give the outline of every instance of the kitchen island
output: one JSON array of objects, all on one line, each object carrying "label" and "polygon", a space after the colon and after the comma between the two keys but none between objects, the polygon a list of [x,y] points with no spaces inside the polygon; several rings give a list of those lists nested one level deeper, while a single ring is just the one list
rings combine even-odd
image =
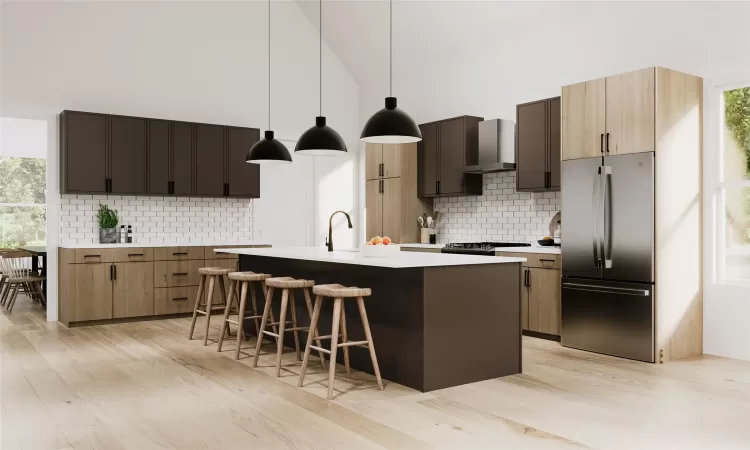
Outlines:
[{"label": "kitchen island", "polygon": [[[268,273],[278,277],[285,276],[315,280],[317,284],[335,283],[372,289],[372,296],[364,299],[380,368],[383,378],[424,392],[514,374],[521,372],[521,311],[520,272],[524,258],[402,252],[383,258],[368,258],[355,251],[327,251],[325,247],[306,247],[302,248],[218,248],[217,252],[238,254],[240,270]],[[356,306],[345,304],[349,340],[357,340],[364,335]],[[351,367],[364,372],[373,373],[369,355],[366,349],[351,347]],[[323,303],[320,322],[320,334],[330,334],[332,314],[332,300]],[[295,297],[299,323],[309,323],[306,306],[300,294]],[[292,333],[285,337],[286,346],[293,347]],[[255,332],[254,326],[247,322],[245,330]],[[304,346],[307,336],[303,332],[299,338]],[[280,304],[278,300],[273,302],[276,311]]]}]

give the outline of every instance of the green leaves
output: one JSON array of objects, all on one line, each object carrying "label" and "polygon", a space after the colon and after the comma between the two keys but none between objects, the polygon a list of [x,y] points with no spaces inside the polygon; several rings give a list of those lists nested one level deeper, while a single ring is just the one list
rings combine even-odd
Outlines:
[{"label": "green leaves", "polygon": [[114,228],[119,224],[119,219],[117,211],[113,209],[111,209],[106,205],[100,203],[97,215],[99,224],[99,228]]},{"label": "green leaves", "polygon": [[746,173],[750,175],[750,87],[724,91],[725,111],[725,123],[731,134],[742,149],[745,157]]}]

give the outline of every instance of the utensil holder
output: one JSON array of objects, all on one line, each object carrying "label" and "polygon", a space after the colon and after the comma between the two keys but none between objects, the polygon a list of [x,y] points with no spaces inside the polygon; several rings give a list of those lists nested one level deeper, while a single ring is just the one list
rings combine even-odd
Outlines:
[{"label": "utensil holder", "polygon": [[430,242],[430,229],[426,228],[422,228],[421,227],[420,232],[421,230],[420,243],[425,244],[429,244]]}]

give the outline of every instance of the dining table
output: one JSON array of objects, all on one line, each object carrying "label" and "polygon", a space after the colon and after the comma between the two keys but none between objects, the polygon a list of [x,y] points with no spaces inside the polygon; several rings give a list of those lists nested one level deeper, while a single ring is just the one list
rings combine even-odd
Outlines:
[{"label": "dining table", "polygon": [[[32,272],[37,272],[46,278],[42,283],[42,290],[46,297],[47,294],[46,270],[47,266],[47,249],[46,245],[26,245],[18,247],[18,250],[26,251],[31,254]],[[41,259],[41,265],[39,264]]]}]

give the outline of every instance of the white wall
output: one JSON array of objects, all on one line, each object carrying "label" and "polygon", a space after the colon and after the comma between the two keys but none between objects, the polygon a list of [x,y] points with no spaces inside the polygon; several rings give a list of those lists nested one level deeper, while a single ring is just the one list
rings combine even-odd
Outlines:
[{"label": "white wall", "polygon": [[[53,245],[58,239],[59,203],[57,113],[69,109],[267,128],[267,4],[230,2],[80,2],[26,3],[3,3],[0,30],[0,116],[48,121],[48,238]],[[272,4],[272,127],[280,138],[295,139],[313,124],[318,111],[318,32],[293,1]],[[318,197],[333,200],[321,203],[321,208],[345,208],[353,211],[358,197],[355,168],[358,155],[358,84],[325,44],[323,60],[324,113],[352,150],[348,156],[314,161]],[[328,210],[318,210],[310,226],[315,239],[322,245]],[[56,258],[50,258],[50,271],[56,272]],[[50,294],[56,294],[55,280],[50,279]],[[296,179],[288,179],[290,189],[295,188]],[[55,320],[57,314],[49,310],[48,319]],[[271,191],[260,194],[267,198],[275,193]]]}]

